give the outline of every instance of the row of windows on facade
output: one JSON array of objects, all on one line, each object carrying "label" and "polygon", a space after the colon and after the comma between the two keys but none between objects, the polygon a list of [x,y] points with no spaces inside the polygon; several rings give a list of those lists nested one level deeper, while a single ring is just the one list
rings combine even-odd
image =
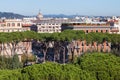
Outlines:
[{"label": "row of windows on facade", "polygon": [[60,32],[62,30],[38,30],[41,32],[50,32],[48,31],[52,32],[50,31],[55,32]]},{"label": "row of windows on facade", "polygon": [[0,32],[13,32],[18,31],[19,32],[28,30],[26,29],[13,29],[9,30],[1,29]]},{"label": "row of windows on facade", "polygon": [[43,23],[45,24],[38,24],[41,25],[61,25],[59,24],[49,24]]},{"label": "row of windows on facade", "polygon": [[119,29],[119,27],[112,27],[109,29]]},{"label": "row of windows on facade", "polygon": [[106,32],[107,34],[108,30],[85,30],[86,33],[93,32],[98,32],[105,33]]},{"label": "row of windows on facade", "polygon": [[[82,47],[86,46],[90,46],[91,45],[82,43],[81,46],[84,46]],[[74,45],[74,48],[80,48],[80,44],[79,46],[77,43],[75,47]],[[100,46],[101,45],[102,48],[103,46],[105,45],[101,44],[96,44],[96,46]],[[107,42],[105,46],[110,46],[109,45],[109,44]],[[93,47],[95,45],[92,43],[91,47]]]},{"label": "row of windows on facade", "polygon": [[8,28],[10,26],[21,26],[21,24],[19,23],[15,24],[17,23],[7,23]]},{"label": "row of windows on facade", "polygon": [[86,23],[71,23],[67,25],[78,25],[76,26],[83,25],[92,25],[95,26],[93,25],[102,26],[107,26],[111,24],[104,23],[106,24],[96,23],[98,24]]},{"label": "row of windows on facade", "polygon": [[41,28],[60,28],[60,26],[41,26]]}]

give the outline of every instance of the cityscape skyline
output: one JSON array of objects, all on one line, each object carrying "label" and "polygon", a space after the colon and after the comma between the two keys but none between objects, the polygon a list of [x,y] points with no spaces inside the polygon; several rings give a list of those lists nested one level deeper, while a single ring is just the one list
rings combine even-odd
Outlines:
[{"label": "cityscape skyline", "polygon": [[112,1],[114,0],[98,0],[100,1],[92,0],[93,1],[84,0],[78,1],[80,0],[70,0],[72,1],[64,0],[65,1],[61,0],[58,1],[54,0],[50,1],[46,0],[35,0],[37,1],[19,0],[21,1],[12,0],[6,1],[8,0],[2,0],[0,4],[1,5],[0,10],[2,12],[12,12],[24,15],[36,15],[39,11],[39,10],[44,14],[61,14],[72,15],[76,14],[80,15],[84,15],[101,16],[119,16],[120,14],[120,10],[119,6],[120,8],[119,2],[120,4],[120,0]]}]

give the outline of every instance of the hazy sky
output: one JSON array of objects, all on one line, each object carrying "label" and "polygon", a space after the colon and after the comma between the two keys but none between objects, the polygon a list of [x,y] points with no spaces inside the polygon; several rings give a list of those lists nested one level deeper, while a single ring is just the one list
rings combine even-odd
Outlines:
[{"label": "hazy sky", "polygon": [[35,15],[39,12],[39,8],[43,14],[65,14],[69,15],[73,14],[88,15],[120,15],[120,0],[1,0],[0,3],[0,11],[3,12],[12,12],[21,14],[26,15]]}]

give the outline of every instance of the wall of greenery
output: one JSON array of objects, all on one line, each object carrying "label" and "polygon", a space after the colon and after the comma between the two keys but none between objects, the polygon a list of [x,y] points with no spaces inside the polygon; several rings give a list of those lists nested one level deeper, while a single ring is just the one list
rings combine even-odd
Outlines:
[{"label": "wall of greenery", "polygon": [[109,53],[88,53],[83,55],[79,58],[72,64],[61,64],[48,62],[43,64],[38,64],[31,66],[26,67],[22,69],[12,70],[0,70],[0,80],[120,80],[120,57],[114,55]]}]

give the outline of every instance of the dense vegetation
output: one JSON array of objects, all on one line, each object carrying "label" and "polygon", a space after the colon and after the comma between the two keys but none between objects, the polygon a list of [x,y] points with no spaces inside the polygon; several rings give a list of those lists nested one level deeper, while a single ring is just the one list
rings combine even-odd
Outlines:
[{"label": "dense vegetation", "polygon": [[0,56],[0,69],[17,69],[22,67],[23,66],[21,62],[19,62],[19,60],[18,55],[13,55],[15,56],[7,58],[4,56]]},{"label": "dense vegetation", "polygon": [[[74,64],[66,64],[66,65],[55,63],[47,63],[36,65],[31,66],[21,69],[17,69],[21,67],[17,57],[8,58],[4,58],[3,55],[0,59],[0,68],[3,69],[15,69],[17,70],[1,70],[0,73],[0,80],[76,80],[74,79],[79,80],[120,80],[120,57],[115,56],[111,54],[104,54],[99,53],[95,54],[86,54],[82,56],[83,57],[77,59]],[[60,33],[55,33],[51,34],[43,33],[36,33],[31,31],[21,32],[4,33],[0,33],[0,45],[3,45],[3,47],[5,43],[11,43],[14,45],[21,41],[33,41],[33,40],[41,42],[44,44],[43,51],[44,49],[44,53],[48,45],[46,45],[49,41],[53,41],[61,44],[56,44],[54,48],[56,49],[60,49],[60,48],[56,46],[67,46],[63,44],[65,44],[70,42],[73,40],[86,40],[88,44],[89,43],[96,42],[101,43],[104,41],[112,42],[110,43],[112,44],[115,51],[112,52],[116,52],[117,50],[117,55],[120,55],[119,50],[120,52],[120,35],[118,34],[112,34],[104,33],[106,34],[100,33],[90,33],[86,34],[82,31],[77,31],[67,30]],[[44,54],[44,55],[46,54],[45,52]],[[63,62],[65,62],[64,59]]]},{"label": "dense vegetation", "polygon": [[[56,50],[62,50],[61,51],[63,55],[63,63],[65,63],[65,53],[64,49],[66,48],[68,43],[69,43],[73,40],[86,40],[88,44],[89,43],[95,42],[100,43],[105,42],[103,41],[111,42],[112,46],[111,47],[113,51],[112,52],[118,55],[120,55],[120,34],[116,34],[100,33],[90,33],[86,34],[82,31],[67,30],[65,31],[64,31],[60,33],[54,33],[50,34],[46,33],[37,33],[32,31],[20,32],[4,33],[0,33],[0,48],[3,49],[3,48],[6,43],[9,44],[9,43],[13,45],[17,45],[20,41],[35,41],[39,42],[43,44],[42,49],[44,56],[44,60],[45,62],[46,53],[48,52],[46,52],[48,48],[49,44],[50,41],[54,41],[55,44],[54,45],[53,49],[57,51],[55,51],[55,55],[59,53],[57,52],[61,52]],[[1,65],[5,63],[5,65],[7,65],[6,62],[4,62],[1,58]],[[23,59],[23,61],[24,63],[26,59]],[[12,60],[8,60],[6,61],[11,61]],[[15,48],[17,47],[12,47]],[[1,54],[1,49],[0,52]],[[17,53],[12,53],[15,54]],[[15,50],[14,48],[13,50]],[[10,63],[12,62],[8,62]],[[2,66],[1,67],[2,69]]]},{"label": "dense vegetation", "polygon": [[120,34],[116,34],[100,33],[92,33],[94,32],[86,34],[82,31],[66,30],[60,33],[50,33],[52,34],[44,33],[38,33],[30,31],[23,32],[19,32],[5,33],[0,33],[0,43],[16,41],[22,41],[28,39],[34,39],[42,41],[44,40],[48,41],[53,40],[63,41],[67,41],[78,40],[78,39],[82,40],[86,40],[88,43],[96,41],[96,42],[101,43],[105,40],[112,43],[113,44],[119,44],[120,42]]},{"label": "dense vegetation", "polygon": [[61,64],[48,62],[43,64],[38,64],[31,66],[26,67],[22,69],[14,70],[1,70],[0,73],[0,80],[120,80],[120,57],[118,57],[112,54],[108,53],[94,53],[90,54],[86,54],[81,56],[81,57],[76,60],[74,64],[64,64],[66,65]]},{"label": "dense vegetation", "polygon": [[[112,51],[114,54],[119,55],[120,55],[120,34],[112,34],[104,33],[106,34],[100,33],[90,33],[86,34],[82,31],[67,30],[65,31],[64,31],[60,33],[54,33],[50,34],[46,33],[38,33],[30,31],[23,32],[19,32],[5,33],[0,33],[0,41],[1,45],[5,46],[3,45],[6,43],[12,43],[10,44],[15,45],[21,41],[35,41],[41,44],[42,51],[44,55],[44,61],[45,63],[45,59],[47,52],[47,51],[49,47],[49,43],[53,41],[54,41],[54,45],[53,46],[54,52],[56,55],[61,53],[58,53],[61,51],[64,57],[63,59],[63,63],[65,63],[65,49],[66,49],[68,44],[72,42],[72,40],[82,40],[80,41],[86,40],[87,42],[87,44],[89,44],[93,42],[101,43],[105,41],[109,42],[113,45],[111,45]],[[14,46],[13,48],[15,48]],[[13,54],[15,54],[14,52]]]},{"label": "dense vegetation", "polygon": [[100,53],[95,53],[93,54],[86,54],[82,56],[82,57],[77,60],[76,64],[79,64],[79,67],[83,70],[88,71],[92,73],[92,76],[95,76],[97,80],[120,80],[120,57],[118,57],[114,55],[107,53],[102,54]]},{"label": "dense vegetation", "polygon": [[116,34],[100,33],[90,33],[86,34],[82,31],[67,30],[65,31],[61,32],[63,33],[54,33],[50,34],[46,33],[38,33],[30,31],[23,32],[19,32],[5,33],[0,33],[0,43],[16,42],[17,42],[25,40],[31,40],[35,39],[33,40],[46,41],[69,41],[69,42],[73,40],[79,40],[77,39],[82,40],[86,40],[88,44],[89,43],[96,42],[101,43],[106,40],[107,41],[112,43],[113,44],[120,44],[120,34]]}]

